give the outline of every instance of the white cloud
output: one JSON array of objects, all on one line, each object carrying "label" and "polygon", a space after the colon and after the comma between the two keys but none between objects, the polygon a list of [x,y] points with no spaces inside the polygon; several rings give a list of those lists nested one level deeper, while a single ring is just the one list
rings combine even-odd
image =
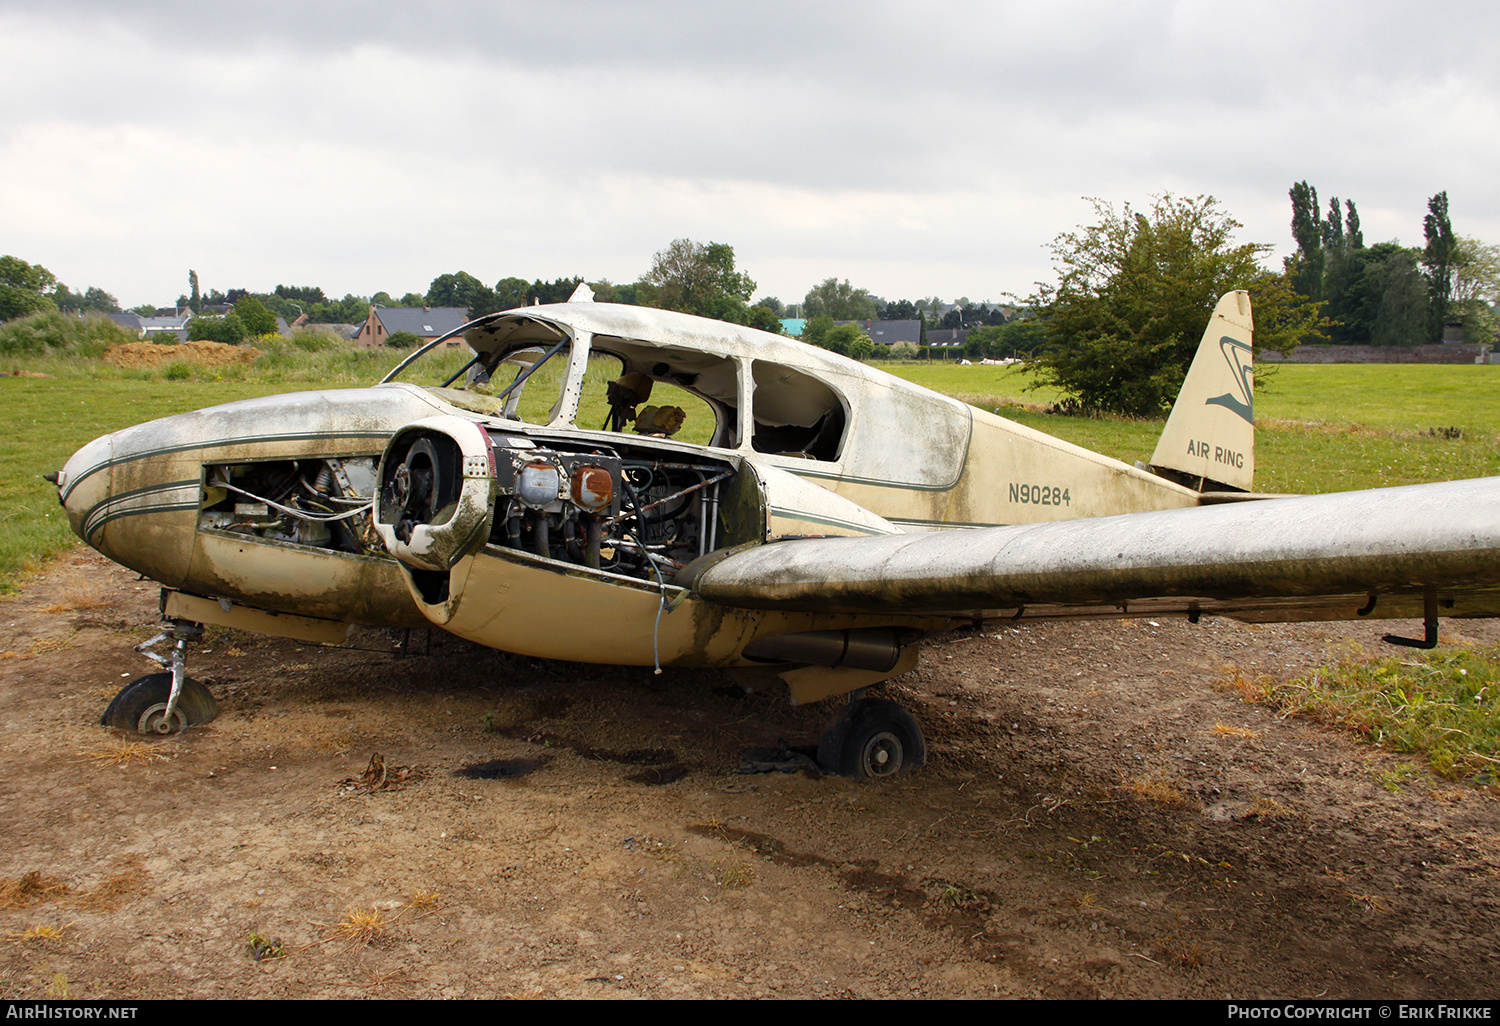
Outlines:
[{"label": "white cloud", "polygon": [[1447,188],[1459,231],[1500,238],[1500,212],[1487,173],[1497,160],[1496,13],[1473,4],[1113,3],[768,4],[636,3],[262,3],[251,9],[162,0],[121,5],[98,0],[0,1],[0,86],[12,100],[0,112],[0,213],[6,251],[46,265],[71,285],[99,284],[129,303],[175,297],[190,265],[215,287],[315,283],[332,292],[421,289],[436,274],[463,268],[484,278],[584,275],[630,281],[675,236],[730,242],[763,290],[791,300],[831,274],[891,297],[1023,292],[1049,271],[1044,243],[1091,214],[1083,195],[1142,205],[1159,191],[1217,195],[1246,226],[1243,237],[1289,247],[1287,188],[1298,179],[1359,203],[1367,238],[1418,241],[1427,196]]}]

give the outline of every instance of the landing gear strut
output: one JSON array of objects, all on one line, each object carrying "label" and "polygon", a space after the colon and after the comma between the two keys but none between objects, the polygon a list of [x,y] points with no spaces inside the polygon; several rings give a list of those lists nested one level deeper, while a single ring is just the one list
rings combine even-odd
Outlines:
[{"label": "landing gear strut", "polygon": [[[190,726],[205,724],[217,715],[217,703],[206,687],[185,675],[185,650],[188,642],[200,639],[203,627],[185,620],[173,619],[171,627],[135,649],[169,670],[149,674],[131,681],[113,699],[101,718],[101,724],[151,737],[161,737],[178,733]],[[149,650],[168,638],[174,642],[170,656],[163,656]]]},{"label": "landing gear strut", "polygon": [[926,755],[925,741],[919,726],[910,713],[892,700],[859,698],[845,706],[823,735],[818,748],[818,763],[828,771],[854,778],[881,778],[918,768],[924,764]]}]

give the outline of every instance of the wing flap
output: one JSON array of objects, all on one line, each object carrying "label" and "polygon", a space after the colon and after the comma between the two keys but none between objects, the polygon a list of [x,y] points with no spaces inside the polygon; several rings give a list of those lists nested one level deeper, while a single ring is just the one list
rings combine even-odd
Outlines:
[{"label": "wing flap", "polygon": [[[677,580],[714,602],[748,608],[880,614],[991,611],[1051,604],[1077,611],[1146,601],[1168,608],[1198,609],[1254,618],[1319,619],[1336,617],[1362,596],[1419,594],[1428,587],[1440,588],[1445,599],[1500,588],[1500,478],[1479,479],[1036,524],[881,537],[806,539],[761,545],[689,568]],[[1493,608],[1494,595],[1487,595],[1473,608]]]}]

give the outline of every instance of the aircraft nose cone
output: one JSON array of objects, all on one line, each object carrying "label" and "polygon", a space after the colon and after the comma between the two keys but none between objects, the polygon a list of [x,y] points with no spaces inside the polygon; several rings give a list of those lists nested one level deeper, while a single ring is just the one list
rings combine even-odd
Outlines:
[{"label": "aircraft nose cone", "polygon": [[197,453],[179,451],[181,441],[188,436],[183,422],[173,417],[119,431],[92,441],[77,451],[58,474],[59,496],[74,532],[91,546],[114,561],[169,586],[178,586],[187,574],[193,546],[196,511],[199,505],[201,464]]},{"label": "aircraft nose cone", "polygon": [[78,450],[55,476],[60,502],[67,514],[73,531],[82,539],[97,548],[102,544],[101,526],[88,522],[99,519],[89,515],[104,507],[110,498],[111,480],[110,468],[113,449],[113,435],[107,435],[90,442]]}]

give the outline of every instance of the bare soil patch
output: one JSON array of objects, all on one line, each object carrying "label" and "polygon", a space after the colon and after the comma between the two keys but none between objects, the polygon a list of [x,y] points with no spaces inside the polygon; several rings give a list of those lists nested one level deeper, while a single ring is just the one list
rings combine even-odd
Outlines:
[{"label": "bare soil patch", "polygon": [[215,367],[238,363],[251,363],[261,355],[261,350],[248,346],[237,346],[206,340],[191,340],[178,343],[135,342],[109,347],[102,358],[111,365],[126,368],[154,368],[180,361]]},{"label": "bare soil patch", "polygon": [[[1223,620],[1042,625],[937,640],[917,670],[884,690],[916,712],[928,735],[929,767],[908,777],[870,785],[803,773],[738,775],[742,749],[814,743],[832,708],[790,708],[779,693],[747,693],[719,675],[583,666],[517,658],[417,631],[404,658],[376,631],[360,638],[372,651],[333,650],[212,630],[189,664],[220,700],[218,719],[175,740],[142,744],[96,723],[119,686],[154,667],[129,649],[155,632],[157,588],[81,549],[0,605],[0,673],[7,814],[0,818],[0,995],[31,998],[312,997],[1491,997],[1500,933],[1500,807],[1486,792],[1434,779],[1411,760],[1240,700],[1234,674],[1286,676],[1381,636],[1392,624],[1250,627]],[[1494,640],[1495,624],[1451,622],[1444,640]]]}]

